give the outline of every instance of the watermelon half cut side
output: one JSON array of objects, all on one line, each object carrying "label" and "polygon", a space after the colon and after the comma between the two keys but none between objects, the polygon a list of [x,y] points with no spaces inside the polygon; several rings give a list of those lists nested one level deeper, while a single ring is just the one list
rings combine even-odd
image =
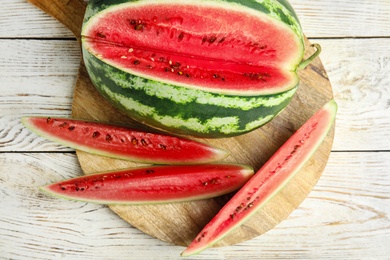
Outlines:
[{"label": "watermelon half cut side", "polygon": [[73,200],[90,202],[102,204],[145,204],[168,203],[198,200],[219,196],[236,190],[242,186],[253,174],[253,169],[249,166],[237,164],[204,164],[200,165],[152,166],[135,168],[99,173],[81,177],[65,180],[42,187],[41,190],[55,196]]},{"label": "watermelon half cut side", "polygon": [[303,62],[304,46],[300,24],[290,5],[284,1],[269,0],[260,2],[250,0],[234,1],[209,0],[205,1],[180,1],[176,0],[158,1],[92,1],[88,5],[82,32],[83,55],[87,70],[92,81],[101,94],[115,106],[137,120],[155,127],[174,132],[209,137],[219,137],[235,135],[253,130],[269,121],[286,107],[294,93],[299,81],[297,70]]},{"label": "watermelon half cut side", "polygon": [[241,225],[253,215],[262,207],[288,183],[303,166],[317,149],[326,137],[334,122],[337,109],[337,104],[332,100],[326,104],[317,112],[299,129],[292,135],[246,184],[227,202],[217,214],[200,232],[188,247],[182,252],[182,256],[189,256],[200,252],[213,245],[223,238],[230,232]]},{"label": "watermelon half cut side", "polygon": [[139,131],[122,126],[98,122],[88,121],[66,118],[44,117],[23,117],[21,120],[24,125],[33,132],[50,140],[72,148],[84,151],[89,153],[113,158],[145,163],[162,164],[193,164],[208,163],[221,160],[229,155],[229,152],[193,140],[166,135]]}]

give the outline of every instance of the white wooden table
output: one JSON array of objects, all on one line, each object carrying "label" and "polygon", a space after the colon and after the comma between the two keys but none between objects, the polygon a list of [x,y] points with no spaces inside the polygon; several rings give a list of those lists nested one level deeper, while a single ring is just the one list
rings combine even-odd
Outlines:
[{"label": "white wooden table", "polygon": [[[290,0],[299,15],[305,33],[312,42],[320,43],[323,48],[321,59],[328,73],[339,108],[336,125],[336,134],[330,158],[322,177],[309,196],[288,218],[266,234],[238,245],[208,250],[193,259],[337,259],[390,259],[390,0],[348,0],[344,1],[332,0]],[[162,242],[147,235],[127,224],[104,206],[61,200],[42,195],[37,188],[47,183],[81,175],[81,171],[74,151],[54,144],[29,132],[19,123],[22,115],[39,115],[70,116],[73,90],[80,58],[79,47],[72,35],[65,27],[24,0],[2,0],[0,12],[0,259],[178,259],[183,248]]]}]

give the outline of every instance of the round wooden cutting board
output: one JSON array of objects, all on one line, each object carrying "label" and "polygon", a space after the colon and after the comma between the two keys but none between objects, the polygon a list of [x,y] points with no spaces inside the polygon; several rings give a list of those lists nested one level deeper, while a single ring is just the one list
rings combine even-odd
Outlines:
[{"label": "round wooden cutting board", "polygon": [[[325,70],[319,58],[316,58],[308,67],[299,73],[301,80],[298,90],[289,106],[271,122],[257,130],[241,136],[221,139],[197,139],[203,142],[231,151],[231,155],[224,161],[249,164],[257,171],[285,141],[308,119],[327,102],[333,98],[332,89]],[[130,224],[146,233],[163,241],[183,246],[188,245],[198,233],[229,199],[230,195],[207,200],[181,203],[154,205],[130,206],[117,205],[108,207]],[[334,135],[334,125],[331,131],[321,146],[300,172],[290,181],[288,185],[252,218],[219,242],[216,246],[232,245],[260,235],[273,228],[290,214],[307,196],[319,179],[328,160]],[[101,121],[105,122],[125,124],[138,129],[151,130],[120,113],[100,96],[90,81],[84,65],[81,63],[78,77],[74,92],[72,115],[75,118]],[[57,5],[53,5],[53,0],[29,0],[58,19],[72,30],[78,39],[82,20],[80,7],[85,7],[82,1],[74,1],[56,0]],[[141,164],[97,156],[77,151],[78,160],[85,174],[137,166]],[[306,40],[306,58],[314,52]],[[63,14],[71,14],[76,17],[67,16]]]},{"label": "round wooden cutting board", "polygon": [[[197,139],[203,142],[228,150],[232,153],[225,161],[249,164],[257,171],[277,149],[312,115],[328,101],[333,98],[332,90],[324,68],[317,58],[313,63],[300,73],[301,81],[298,91],[289,106],[271,122],[257,130],[241,136],[221,139]],[[219,210],[225,202],[229,199],[230,195],[222,197],[194,202],[159,205],[125,206],[121,205],[109,206],[113,211],[130,224],[148,234],[164,241],[183,246],[187,245]],[[221,241],[218,245],[230,245],[244,241],[262,234],[275,226],[288,216],[306,197],[320,177],[327,162],[333,140],[334,128],[315,154],[305,166],[287,186],[250,220]],[[126,124],[139,129],[148,129],[127,117],[107,103],[97,92],[89,80],[85,67],[81,65],[74,95],[72,116],[76,118],[96,120],[106,122]],[[78,151],[77,155],[81,166],[85,174],[129,167],[139,166],[140,164],[97,156]],[[311,52],[311,48],[307,45],[309,52]]]}]

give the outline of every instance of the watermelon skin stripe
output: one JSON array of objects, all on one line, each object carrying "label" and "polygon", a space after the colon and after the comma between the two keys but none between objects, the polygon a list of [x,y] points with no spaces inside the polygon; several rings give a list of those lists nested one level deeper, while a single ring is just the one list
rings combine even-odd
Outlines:
[{"label": "watermelon skin stripe", "polygon": [[[135,119],[157,128],[169,128],[176,132],[204,137],[227,137],[248,132],[270,121],[284,109],[296,92],[296,88],[275,95],[251,97],[245,96],[241,97],[217,94],[166,84],[138,77],[124,72],[103,62],[88,52],[84,52],[86,65],[93,83],[99,92],[108,100],[114,100],[113,105]],[[148,84],[154,85],[159,84],[165,90],[160,93],[178,92],[183,96],[181,104],[167,97],[161,97],[154,93],[146,93],[153,88],[147,88]],[[153,87],[156,91],[162,88]],[[146,116],[150,121],[144,121]],[[210,114],[214,115],[211,119]]]}]

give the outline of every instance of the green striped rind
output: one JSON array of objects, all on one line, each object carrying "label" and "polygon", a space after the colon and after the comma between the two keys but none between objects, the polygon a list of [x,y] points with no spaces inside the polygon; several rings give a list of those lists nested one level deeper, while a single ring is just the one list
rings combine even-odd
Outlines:
[{"label": "green striped rind", "polygon": [[132,118],[149,125],[178,133],[209,137],[223,137],[232,136],[248,132],[263,125],[271,120],[288,105],[297,88],[279,94],[264,96],[234,96],[218,94],[172,85],[135,76],[107,64],[84,50],[84,59],[91,79],[98,91],[117,108],[125,112]]}]

